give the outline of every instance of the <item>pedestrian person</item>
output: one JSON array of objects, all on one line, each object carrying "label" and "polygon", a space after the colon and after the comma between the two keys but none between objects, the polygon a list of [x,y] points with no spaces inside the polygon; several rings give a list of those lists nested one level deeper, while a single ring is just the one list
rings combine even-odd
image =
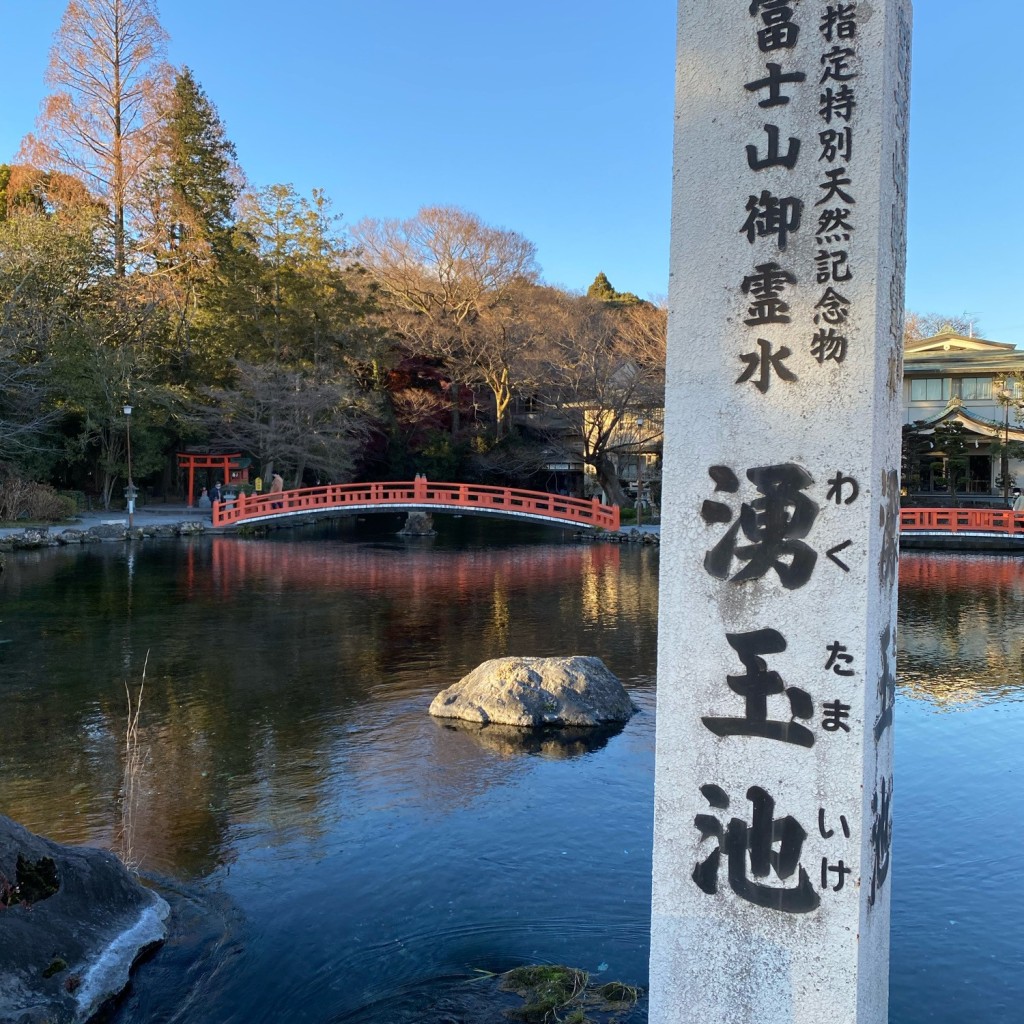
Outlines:
[{"label": "pedestrian person", "polygon": [[215,502],[219,502],[221,499],[221,486],[218,480],[214,485],[212,493],[212,500]]},{"label": "pedestrian person", "polygon": [[1019,488],[1014,488],[1014,499],[1012,505],[1013,512],[1024,512],[1024,495]]},{"label": "pedestrian person", "polygon": [[[279,473],[275,472],[272,477],[269,493],[276,494],[283,492],[283,479]],[[271,502],[271,508],[283,508],[283,502]]]}]

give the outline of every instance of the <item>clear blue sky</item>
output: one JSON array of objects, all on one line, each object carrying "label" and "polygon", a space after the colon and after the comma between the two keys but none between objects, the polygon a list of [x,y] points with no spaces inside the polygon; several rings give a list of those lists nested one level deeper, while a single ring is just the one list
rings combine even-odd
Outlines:
[{"label": "clear blue sky", "polygon": [[[460,204],[492,224],[519,231],[536,243],[546,281],[581,290],[603,269],[616,287],[646,296],[666,293],[676,4],[668,0],[520,0],[513,4],[453,0],[159,0],[173,63],[187,63],[218,108],[252,183],[292,182],[301,191],[323,186],[350,224],[364,216],[405,218],[426,204]],[[1022,0],[917,0],[915,17],[907,306],[918,311],[976,315],[980,334],[1024,346],[1024,308],[1017,271],[1020,233],[1011,224],[1024,162],[1024,133],[1018,129],[1018,93],[1011,80],[1022,65],[1017,36]],[[4,76],[0,115],[0,162],[12,157],[38,111],[48,49],[66,0],[0,0],[0,65]]]}]

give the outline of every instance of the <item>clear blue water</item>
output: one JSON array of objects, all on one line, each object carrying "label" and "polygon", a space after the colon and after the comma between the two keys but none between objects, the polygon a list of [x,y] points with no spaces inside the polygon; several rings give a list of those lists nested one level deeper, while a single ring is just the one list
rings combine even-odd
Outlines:
[{"label": "clear blue water", "polygon": [[[475,1000],[474,974],[537,961],[568,962],[603,978],[645,984],[648,954],[658,561],[656,549],[578,544],[558,533],[470,520],[446,520],[434,541],[397,542],[381,520],[250,541],[222,538],[10,555],[0,591],[0,810],[54,839],[119,846],[126,680],[136,694],[145,669],[140,734],[146,755],[133,833],[133,853],[176,908],[171,939],[139,972],[114,1021],[489,1024],[488,1008]],[[892,953],[892,1022],[1024,1021],[1024,897],[1014,884],[1021,860],[1024,597],[1020,562],[1002,558],[907,555],[902,586]],[[513,736],[443,726],[425,714],[433,695],[490,656],[595,653],[623,679],[641,710],[618,734],[522,743]]]}]

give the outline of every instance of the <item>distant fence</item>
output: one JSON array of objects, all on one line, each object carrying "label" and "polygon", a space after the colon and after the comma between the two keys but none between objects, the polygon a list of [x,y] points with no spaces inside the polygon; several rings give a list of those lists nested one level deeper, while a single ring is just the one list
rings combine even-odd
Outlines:
[{"label": "distant fence", "polygon": [[320,512],[397,511],[412,509],[469,514],[486,514],[546,521],[586,528],[616,531],[620,528],[620,509],[600,502],[514,488],[454,483],[436,483],[419,476],[414,481],[353,484],[334,484],[247,496],[241,493],[235,498],[214,503],[212,520],[215,527],[231,527],[247,522],[264,521]]}]

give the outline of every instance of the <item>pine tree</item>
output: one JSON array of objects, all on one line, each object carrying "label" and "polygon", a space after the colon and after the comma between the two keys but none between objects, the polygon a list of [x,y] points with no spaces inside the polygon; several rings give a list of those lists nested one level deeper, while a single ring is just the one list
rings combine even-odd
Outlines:
[{"label": "pine tree", "polygon": [[613,301],[617,294],[611,284],[604,272],[599,272],[585,294],[589,297],[601,301]]},{"label": "pine tree", "polygon": [[187,67],[178,72],[162,107],[162,120],[153,167],[143,187],[148,221],[146,248],[157,270],[151,279],[162,288],[163,303],[173,312],[175,355],[171,374],[179,383],[195,383],[222,375],[232,343],[227,337],[225,305],[232,302],[224,292],[238,275],[238,262],[243,259],[233,243],[234,218],[241,178],[235,159],[235,149],[212,102]]},{"label": "pine tree", "polygon": [[633,293],[616,291],[604,273],[600,271],[586,292],[588,297],[607,304],[617,306],[639,305],[643,301]]},{"label": "pine tree", "polygon": [[235,201],[238,196],[235,147],[228,139],[216,109],[186,66],[176,76],[161,138],[161,168],[156,177],[164,195],[167,235],[171,247],[194,257],[206,250],[209,257],[223,257],[229,248]]}]

